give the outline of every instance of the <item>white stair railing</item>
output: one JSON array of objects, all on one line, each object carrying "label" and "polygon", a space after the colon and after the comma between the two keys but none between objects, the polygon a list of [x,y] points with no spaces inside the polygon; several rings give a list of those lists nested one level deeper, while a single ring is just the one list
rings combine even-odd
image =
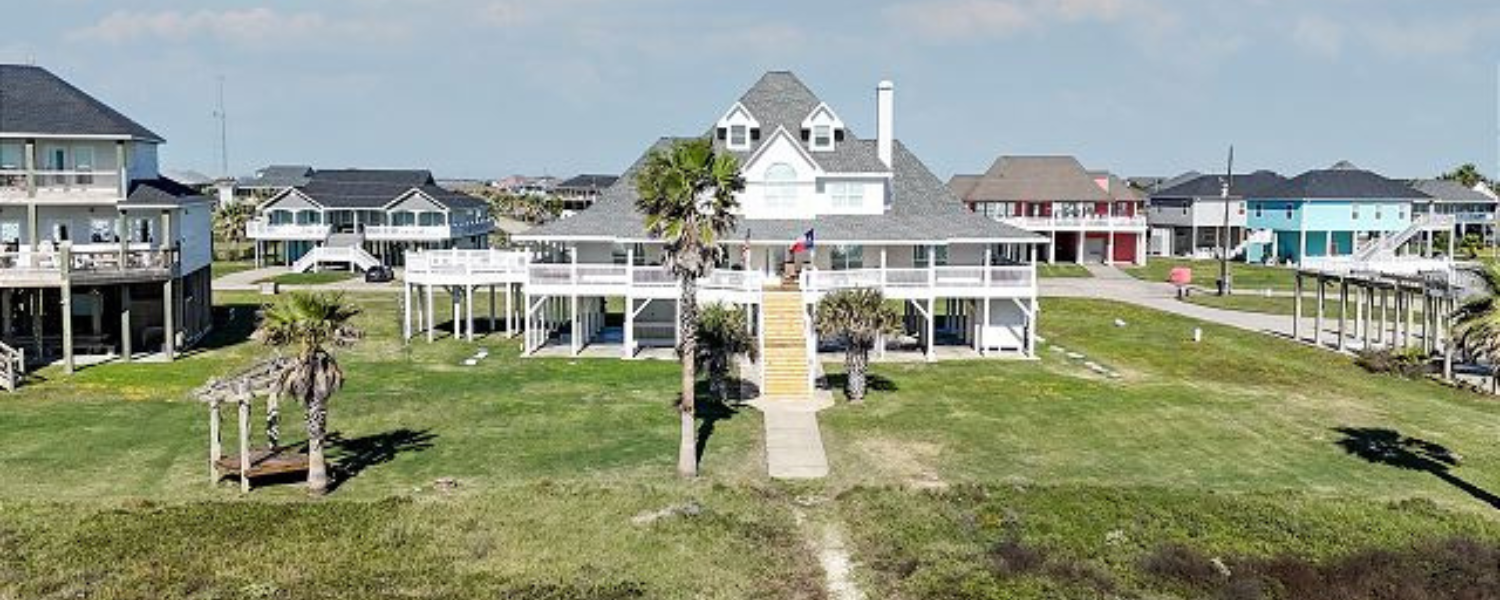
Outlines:
[{"label": "white stair railing", "polygon": [[1425,214],[1415,216],[1410,226],[1403,230],[1394,234],[1377,239],[1367,244],[1352,255],[1354,261],[1369,261],[1379,258],[1388,258],[1394,256],[1396,250],[1408,242],[1421,232],[1440,227],[1452,227],[1456,221],[1452,215]]},{"label": "white stair railing", "polygon": [[365,271],[381,264],[379,260],[360,247],[334,247],[325,246],[313,248],[292,264],[292,272],[305,272],[316,265],[326,263],[346,263],[361,271]]}]

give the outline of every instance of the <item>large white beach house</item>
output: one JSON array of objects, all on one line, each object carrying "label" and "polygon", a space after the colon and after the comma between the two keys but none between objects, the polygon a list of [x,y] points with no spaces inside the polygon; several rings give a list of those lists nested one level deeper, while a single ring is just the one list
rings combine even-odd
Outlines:
[{"label": "large white beach house", "polygon": [[211,200],[158,175],[157,150],[161,137],[46,70],[26,65],[0,65],[0,246],[0,361],[9,366],[22,351],[28,363],[61,359],[66,370],[73,369],[75,353],[129,358],[137,352],[159,350],[170,360],[183,345],[192,344],[211,328]]},{"label": "large white beach house", "polygon": [[[1032,255],[1041,237],[965,210],[944,184],[893,136],[894,88],[883,81],[876,90],[876,136],[870,140],[857,136],[834,108],[824,103],[790,72],[769,72],[709,123],[708,133],[718,149],[738,157],[747,186],[739,197],[741,220],[728,240],[730,260],[699,285],[702,300],[728,302],[750,308],[763,348],[763,381],[769,394],[806,392],[818,343],[811,333],[809,310],[824,293],[843,288],[877,288],[906,307],[906,335],[887,341],[888,351],[918,353],[931,360],[944,353],[1030,356],[1034,349],[1037,287]],[[635,207],[637,162],[587,210],[513,237],[531,247],[523,275],[513,280],[524,292],[525,349],[528,354],[563,345],[574,355],[591,347],[612,348],[623,357],[636,357],[644,348],[673,346],[677,291],[671,276],[661,265],[661,243],[649,236]],[[430,260],[436,273],[458,258],[428,252],[418,267],[408,266],[408,279],[420,281]],[[789,247],[811,231],[816,250],[792,255]],[[460,286],[482,282],[469,273],[448,280]],[[648,150],[666,147],[674,140],[665,137]]]}]

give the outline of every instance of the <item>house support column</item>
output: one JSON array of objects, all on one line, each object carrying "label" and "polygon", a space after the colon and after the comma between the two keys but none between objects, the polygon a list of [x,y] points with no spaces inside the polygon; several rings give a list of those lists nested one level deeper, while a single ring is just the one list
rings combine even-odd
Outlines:
[{"label": "house support column", "polygon": [[464,286],[465,292],[466,308],[465,331],[468,341],[472,342],[474,337],[474,294],[473,292],[474,286],[470,285]]},{"label": "house support column", "polygon": [[572,294],[569,299],[570,339],[570,347],[571,355],[575,357],[579,355],[582,343],[583,333],[579,316],[579,298],[576,294]]},{"label": "house support column", "polygon": [[412,315],[411,304],[412,298],[410,282],[403,282],[403,325],[402,329],[403,343],[410,342],[412,328],[411,319]]},{"label": "house support column", "polygon": [[635,300],[627,294],[624,298],[625,302],[622,337],[622,358],[627,359],[633,358]]},{"label": "house support column", "polygon": [[426,314],[426,329],[428,343],[435,342],[435,324],[434,303],[435,305],[434,291],[435,285],[429,283],[426,287],[426,298],[425,302]]},{"label": "house support column", "polygon": [[1315,314],[1315,326],[1313,334],[1314,345],[1322,346],[1323,334],[1324,316],[1325,286],[1324,276],[1320,274],[1316,277],[1317,287],[1314,296],[1317,303]]},{"label": "house support column", "polygon": [[121,355],[124,362],[131,362],[133,353],[132,342],[132,313],[131,306],[132,302],[130,284],[121,284],[121,313],[120,317],[121,337]]},{"label": "house support column", "polygon": [[935,340],[935,298],[930,298],[928,302],[926,318],[927,317],[925,337],[926,351],[926,360],[929,362],[935,362],[934,344]]},{"label": "house support column", "polygon": [[1303,312],[1303,275],[1299,270],[1294,277],[1293,315],[1292,332],[1292,337],[1294,341],[1301,341],[1300,331]]},{"label": "house support column", "polygon": [[164,332],[163,351],[168,361],[175,360],[176,352],[175,293],[173,279],[169,278],[163,283],[163,314]]},{"label": "house support column", "polygon": [[1340,351],[1344,350],[1346,342],[1346,327],[1348,295],[1348,284],[1346,279],[1339,277],[1339,315],[1338,336],[1336,344],[1336,349]]},{"label": "house support column", "polygon": [[13,317],[12,312],[14,292],[13,289],[7,288],[0,291],[0,336],[10,336],[13,331]]},{"label": "house support column", "polygon": [[492,335],[497,331],[497,294],[494,284],[488,286],[489,290],[489,326],[488,333]]},{"label": "house support column", "polygon": [[[61,287],[62,327],[62,346],[64,369],[65,374],[73,374],[75,367],[73,349],[72,300],[71,284],[66,279],[66,266],[64,266],[65,280]],[[66,258],[66,251],[63,256]]]}]

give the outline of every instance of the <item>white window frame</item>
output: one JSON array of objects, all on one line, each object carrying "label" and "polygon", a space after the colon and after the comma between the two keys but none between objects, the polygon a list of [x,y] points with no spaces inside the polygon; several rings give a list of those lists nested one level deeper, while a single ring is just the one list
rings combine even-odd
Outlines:
[{"label": "white window frame", "polygon": [[797,197],[797,172],[794,166],[787,163],[774,163],[766,168],[764,198],[767,209],[774,210],[795,210]]},{"label": "white window frame", "polygon": [[[726,145],[729,149],[736,150],[748,150],[750,146],[750,126],[746,124],[731,124],[727,126]],[[738,131],[739,141],[735,140]]]},{"label": "white window frame", "polygon": [[810,148],[814,151],[830,151],[834,149],[835,145],[835,133],[833,124],[813,124],[810,133]]},{"label": "white window frame", "polygon": [[830,206],[835,209],[858,209],[863,208],[865,192],[864,184],[856,182],[835,181],[825,184],[825,192],[829,199]]}]

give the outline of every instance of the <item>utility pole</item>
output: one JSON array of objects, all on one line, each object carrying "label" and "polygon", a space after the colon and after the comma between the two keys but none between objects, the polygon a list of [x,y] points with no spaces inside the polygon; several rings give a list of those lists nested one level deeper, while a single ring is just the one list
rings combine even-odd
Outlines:
[{"label": "utility pole", "polygon": [[214,113],[214,117],[219,120],[220,130],[221,170],[220,175],[222,179],[227,179],[229,175],[227,143],[227,113],[225,109],[225,78],[221,74],[218,78],[218,105],[217,109]]},{"label": "utility pole", "polygon": [[1229,148],[1227,166],[1222,188],[1223,210],[1223,226],[1221,238],[1220,263],[1220,276],[1218,282],[1218,294],[1223,297],[1232,294],[1232,284],[1229,263],[1230,258],[1229,253],[1231,247],[1230,224],[1232,185],[1234,154],[1234,149],[1232,144]]}]

